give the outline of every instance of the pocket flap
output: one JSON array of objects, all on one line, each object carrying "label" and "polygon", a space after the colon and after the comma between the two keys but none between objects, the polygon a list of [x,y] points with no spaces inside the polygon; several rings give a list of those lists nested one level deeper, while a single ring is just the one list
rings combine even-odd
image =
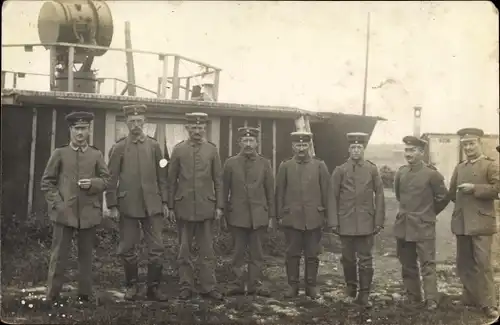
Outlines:
[{"label": "pocket flap", "polygon": [[484,216],[488,216],[494,218],[495,218],[495,216],[493,210],[491,209],[479,208],[481,209],[478,209],[479,214],[480,214]]},{"label": "pocket flap", "polygon": [[216,200],[215,196],[208,196],[208,200],[215,202]]},{"label": "pocket flap", "polygon": [[101,202],[99,200],[95,200],[94,202],[93,200],[93,206],[97,208],[101,208]]},{"label": "pocket flap", "polygon": [[176,196],[174,199],[175,201],[179,201],[182,200],[183,196],[181,194],[180,196]]},{"label": "pocket flap", "polygon": [[127,191],[122,191],[118,192],[117,198],[123,198],[127,195]]},{"label": "pocket flap", "polygon": [[317,209],[319,212],[324,212],[325,210],[326,209],[322,206],[318,206]]}]

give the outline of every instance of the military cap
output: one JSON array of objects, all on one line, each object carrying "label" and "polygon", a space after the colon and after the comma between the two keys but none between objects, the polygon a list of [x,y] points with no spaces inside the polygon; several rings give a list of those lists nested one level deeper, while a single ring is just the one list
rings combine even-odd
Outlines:
[{"label": "military cap", "polygon": [[427,141],[424,140],[420,138],[413,136],[406,136],[401,140],[407,145],[416,146],[421,148],[425,148],[426,144],[427,146]]},{"label": "military cap", "polygon": [[291,141],[294,142],[310,142],[312,138],[312,133],[308,132],[293,132],[289,135],[291,135]]},{"label": "military cap", "polygon": [[128,105],[123,107],[124,114],[125,116],[136,115],[144,115],[147,110],[147,106],[143,104],[136,104],[132,105]]},{"label": "military cap", "polygon": [[73,112],[67,115],[66,116],[65,118],[69,125],[72,126],[78,124],[89,124],[94,118],[94,114],[89,112],[81,111],[77,112]]},{"label": "military cap", "polygon": [[242,127],[238,128],[239,137],[258,137],[260,131],[258,128],[248,127]]},{"label": "military cap", "polygon": [[480,129],[476,128],[464,128],[457,131],[457,134],[461,137],[461,141],[480,138],[484,135],[484,131]]},{"label": "military cap", "polygon": [[368,141],[368,135],[367,133],[359,132],[350,132],[352,133],[347,133],[346,136],[348,140],[349,144],[361,144],[366,145]]},{"label": "military cap", "polygon": [[185,114],[187,122],[187,123],[192,124],[206,124],[206,123],[208,119],[208,115],[205,113],[193,112],[195,113],[187,113]]}]

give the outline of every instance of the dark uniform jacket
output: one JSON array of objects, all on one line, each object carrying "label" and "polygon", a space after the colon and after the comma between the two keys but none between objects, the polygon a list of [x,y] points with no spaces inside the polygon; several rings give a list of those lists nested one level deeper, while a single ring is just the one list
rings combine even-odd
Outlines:
[{"label": "dark uniform jacket", "polygon": [[[108,184],[110,177],[108,170],[101,153],[97,148],[90,146],[80,149],[76,148],[71,145],[67,145],[63,147],[55,149],[48,162],[41,180],[41,190],[45,192],[46,200],[48,204],[48,213],[51,220],[57,223],[74,228],[84,229],[93,227],[100,224],[102,220],[101,196]],[[77,185],[80,179],[91,179],[91,187],[87,190],[82,189]]]},{"label": "dark uniform jacket", "polygon": [[[472,161],[464,161],[457,165],[452,176],[450,183],[450,195],[451,199],[455,204],[451,222],[451,229],[454,234],[459,235],[491,235],[497,232],[494,202],[498,197],[500,189],[499,164],[490,157],[482,156],[477,159]],[[475,191],[471,194],[466,194],[461,191],[457,191],[457,186],[463,183],[470,183],[475,184]]]},{"label": "dark uniform jacket", "polygon": [[225,214],[229,225],[237,227],[251,228],[255,229],[263,226],[267,226],[270,218],[275,216],[274,178],[271,166],[269,160],[258,154],[248,157],[241,153],[237,155],[229,158],[225,163],[223,177],[223,198],[226,203],[225,208]]},{"label": "dark uniform jacket", "polygon": [[174,147],[169,165],[168,176],[168,185],[169,209],[175,208],[176,215],[180,220],[191,221],[202,221],[214,218],[214,214],[215,208],[223,208],[222,190],[221,181],[222,171],[220,159],[216,145],[210,142],[205,140],[201,143],[190,140],[186,140],[181,142]]},{"label": "dark uniform jacket", "polygon": [[301,230],[309,230],[321,227],[325,224],[326,216],[327,197],[329,173],[326,164],[318,158],[314,157],[302,161],[294,157],[280,163],[276,184],[276,194],[277,218],[281,219],[283,226]]},{"label": "dark uniform jacket", "polygon": [[413,166],[409,165],[402,166],[396,173],[394,187],[396,197],[399,202],[399,209],[394,226],[394,235],[398,238],[408,241],[420,241],[428,239],[434,239],[436,234],[435,230],[436,216],[449,204],[448,192],[444,183],[444,178],[433,166],[429,166],[422,162]]},{"label": "dark uniform jacket", "polygon": [[330,179],[329,204],[328,210],[329,214],[329,220],[328,224],[333,227],[339,227],[339,235],[368,235],[373,234],[376,226],[383,227],[385,220],[385,204],[383,184],[376,165],[367,160],[361,160],[357,162],[349,158],[345,163],[335,168]]},{"label": "dark uniform jacket", "polygon": [[159,143],[153,138],[144,135],[136,140],[130,135],[119,140],[110,150],[108,166],[112,176],[111,182],[106,194],[106,198],[108,207],[117,206],[121,214],[127,217],[140,218],[163,213],[162,203],[167,203],[166,174],[167,169],[159,166],[160,159],[163,159]]}]

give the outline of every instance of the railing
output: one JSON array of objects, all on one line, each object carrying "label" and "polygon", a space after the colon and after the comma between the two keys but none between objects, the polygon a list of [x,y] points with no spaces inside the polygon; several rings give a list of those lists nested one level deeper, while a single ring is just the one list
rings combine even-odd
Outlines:
[{"label": "railing", "polygon": [[[94,45],[89,45],[65,43],[35,43],[31,44],[3,44],[1,48],[24,48],[25,52],[33,52],[33,47],[42,47],[49,48],[51,52],[51,67],[49,75],[45,74],[26,72],[2,71],[2,90],[5,85],[5,78],[7,73],[14,73],[13,89],[17,87],[17,78],[22,78],[28,75],[35,75],[48,76],[50,80],[51,89],[53,89],[55,82],[55,49],[68,48],[68,67],[73,67],[75,60],[75,49],[80,48],[90,50],[102,50],[124,52],[130,52],[139,54],[156,55],[163,64],[162,73],[158,78],[159,82],[159,88],[157,92],[140,86],[131,84],[122,79],[112,77],[110,78],[98,78],[98,90],[103,82],[107,80],[114,80],[114,83],[121,82],[126,84],[126,87],[133,86],[156,95],[160,98],[166,98],[168,85],[172,85],[171,99],[179,99],[180,89],[186,89],[186,100],[190,91],[191,80],[198,77],[202,77],[213,74],[213,100],[217,102],[219,86],[219,80],[221,69],[209,64],[177,54],[120,48],[105,47]],[[205,70],[205,72],[183,76],[179,75],[179,68],[182,61],[198,65]],[[68,92],[74,91],[74,73],[73,69],[68,69]],[[170,57],[173,57],[173,76],[168,76],[168,63]],[[185,85],[181,85],[181,80],[185,81]],[[126,93],[126,88],[122,93]]]}]

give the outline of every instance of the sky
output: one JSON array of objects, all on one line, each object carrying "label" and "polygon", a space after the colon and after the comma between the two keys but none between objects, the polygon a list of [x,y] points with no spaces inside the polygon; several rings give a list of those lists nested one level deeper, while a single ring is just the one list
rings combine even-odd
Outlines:
[{"label": "sky", "polygon": [[[413,132],[413,106],[422,106],[421,132],[452,133],[463,127],[479,127],[492,134],[499,134],[499,73],[498,12],[492,3],[487,1],[405,2],[367,1],[363,2],[199,1],[108,1],[113,16],[114,28],[112,47],[125,48],[124,21],[130,21],[133,48],[152,51],[177,53],[222,68],[218,101],[234,103],[291,106],[309,110],[360,114],[362,110],[367,18],[370,12],[370,50],[368,73],[367,114],[384,117],[388,121],[377,123],[370,143],[399,143],[402,137]],[[38,43],[37,20],[42,1],[12,0],[4,3],[2,13],[2,44],[23,43]],[[48,51],[38,47],[33,54],[20,49],[2,49],[2,70],[49,73]],[[156,91],[158,78],[161,74],[161,62],[154,56],[134,55],[136,83]],[[100,77],[118,77],[126,80],[125,53],[109,51],[94,62]],[[18,88],[48,91],[48,77],[31,77],[18,82]],[[182,65],[180,75],[199,72],[195,66]],[[105,83],[102,91],[112,93],[112,83]],[[138,95],[151,96],[139,90]]]}]

